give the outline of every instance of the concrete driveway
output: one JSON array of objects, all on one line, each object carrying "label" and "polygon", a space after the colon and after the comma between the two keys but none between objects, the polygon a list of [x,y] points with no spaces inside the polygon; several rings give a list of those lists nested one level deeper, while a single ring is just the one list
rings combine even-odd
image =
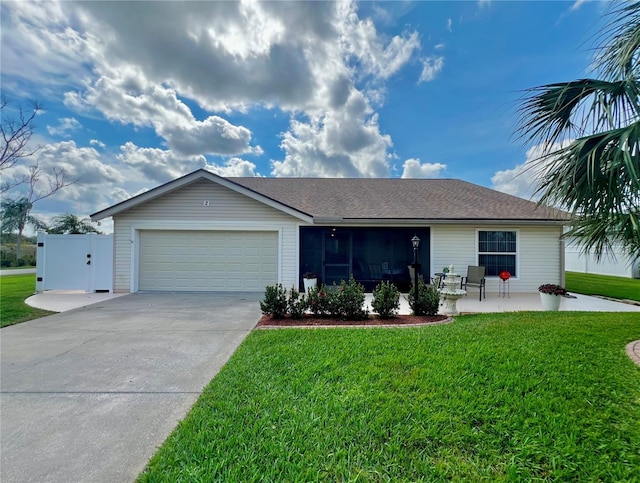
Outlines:
[{"label": "concrete driveway", "polygon": [[259,301],[264,294],[163,293],[159,294],[133,294],[2,329],[0,333],[1,361],[0,386],[0,481],[5,482],[48,481],[63,482],[125,482],[134,480],[158,447],[186,414],[205,386],[226,362],[260,317]]}]

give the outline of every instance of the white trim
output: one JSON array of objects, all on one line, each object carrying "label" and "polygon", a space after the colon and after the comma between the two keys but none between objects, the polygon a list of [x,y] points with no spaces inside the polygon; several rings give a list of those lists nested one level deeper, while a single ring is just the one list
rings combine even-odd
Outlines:
[{"label": "white trim", "polygon": [[144,221],[136,222],[131,225],[131,236],[130,241],[133,245],[131,250],[130,265],[130,293],[137,293],[139,290],[139,269],[140,231],[226,231],[267,232],[276,233],[278,241],[277,276],[278,283],[282,283],[283,269],[283,233],[284,229],[281,223],[264,223],[257,225],[246,226],[246,222],[242,223],[238,222],[225,222],[205,223],[193,221],[186,221],[164,220],[162,221]]}]

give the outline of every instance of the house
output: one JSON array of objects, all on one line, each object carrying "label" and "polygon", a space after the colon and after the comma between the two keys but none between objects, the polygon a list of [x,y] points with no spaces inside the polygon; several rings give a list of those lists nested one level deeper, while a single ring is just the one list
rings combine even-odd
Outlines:
[{"label": "house", "polygon": [[203,170],[198,170],[91,215],[93,222],[112,216],[114,223],[114,287],[116,292],[161,291],[263,291],[265,286],[279,282],[286,287],[302,287],[302,273],[316,272],[321,283],[333,284],[352,275],[369,289],[382,280],[391,280],[405,290],[410,283],[408,265],[413,262],[412,236],[417,235],[421,239],[418,254],[422,274],[426,279],[453,263],[456,272],[465,276],[467,265],[486,265],[488,292],[498,289],[500,271],[510,271],[510,292],[534,292],[541,283],[564,283],[564,247],[561,238],[566,213],[537,205],[529,201],[456,179],[224,178]]}]

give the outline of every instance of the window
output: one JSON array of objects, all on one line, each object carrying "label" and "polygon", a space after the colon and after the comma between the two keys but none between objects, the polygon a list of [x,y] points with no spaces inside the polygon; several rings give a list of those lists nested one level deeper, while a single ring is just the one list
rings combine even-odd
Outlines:
[{"label": "window", "polygon": [[517,246],[517,231],[478,231],[478,257],[479,265],[486,267],[486,276],[498,276],[503,270],[507,270],[513,278],[517,276],[516,262]]}]

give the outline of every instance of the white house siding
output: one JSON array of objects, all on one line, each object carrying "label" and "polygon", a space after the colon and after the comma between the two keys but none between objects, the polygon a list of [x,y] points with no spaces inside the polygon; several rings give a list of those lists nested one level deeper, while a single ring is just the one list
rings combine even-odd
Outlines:
[{"label": "white house siding", "polygon": [[[444,267],[454,264],[455,272],[465,276],[468,265],[478,265],[477,242],[477,230],[517,230],[517,260],[518,276],[511,279],[509,288],[512,293],[523,293],[536,292],[539,285],[543,283],[563,283],[561,252],[563,248],[560,238],[562,231],[561,227],[555,227],[500,225],[433,225],[431,229],[432,239],[432,272],[440,272]],[[499,278],[490,276],[487,280],[487,296],[499,293]]]},{"label": "white house siding", "polygon": [[[293,286],[297,281],[297,242],[298,232],[297,225],[299,220],[276,209],[229,189],[207,180],[201,180],[114,216],[114,226],[115,246],[114,255],[115,281],[115,292],[128,292],[135,287],[137,267],[130,264],[136,259],[137,237],[138,230],[150,229],[157,230],[249,230],[276,231],[279,235],[279,281],[286,286]],[[208,201],[208,206],[204,206],[204,201]]]}]

